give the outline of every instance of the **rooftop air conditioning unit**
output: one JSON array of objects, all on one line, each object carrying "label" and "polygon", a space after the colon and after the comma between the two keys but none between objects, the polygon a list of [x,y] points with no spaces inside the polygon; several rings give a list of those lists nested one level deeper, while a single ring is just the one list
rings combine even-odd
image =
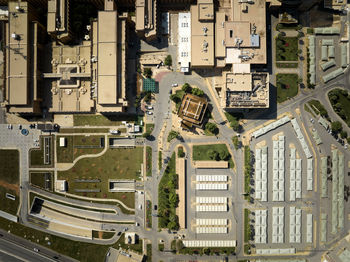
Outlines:
[{"label": "rooftop air conditioning unit", "polygon": [[24,11],[23,8],[19,7],[21,6],[17,6],[15,7],[17,11],[22,12]]},{"label": "rooftop air conditioning unit", "polygon": [[11,34],[11,38],[12,38],[16,40],[20,40],[20,36],[18,34],[14,33]]}]

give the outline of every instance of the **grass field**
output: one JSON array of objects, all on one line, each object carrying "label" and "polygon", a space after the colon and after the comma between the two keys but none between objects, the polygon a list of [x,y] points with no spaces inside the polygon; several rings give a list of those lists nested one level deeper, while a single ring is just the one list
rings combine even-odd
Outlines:
[{"label": "grass field", "polygon": [[250,211],[249,209],[244,209],[244,242],[248,242],[250,238],[250,221],[249,217]]},{"label": "grass field", "polygon": [[330,121],[330,119],[328,115],[328,113],[324,106],[321,104],[319,100],[317,100],[313,99],[313,100],[308,101],[308,105],[309,105],[312,111],[318,115],[320,115],[324,117],[329,121]]},{"label": "grass field", "polygon": [[[44,171],[42,172],[31,172],[30,175],[30,183],[35,186],[42,188],[42,189],[52,191],[53,189],[53,173],[49,171]],[[44,180],[47,179],[47,181]]]},{"label": "grass field", "polygon": [[145,125],[146,132],[151,134],[154,129],[155,124],[154,126],[154,124],[148,124],[150,123],[146,124]]},{"label": "grass field", "polygon": [[[103,140],[104,136],[100,135],[85,136],[83,135],[79,135],[75,136],[56,136],[57,154],[57,163],[71,163],[78,157],[85,154],[96,154],[101,152],[104,148],[104,143],[107,141],[103,141],[102,146],[100,148],[101,142],[101,137]],[[66,147],[59,147],[59,141],[61,137],[66,138]],[[94,147],[92,148],[79,148],[85,146]]]},{"label": "grass field", "polygon": [[208,155],[208,151],[211,150],[213,150],[217,152],[224,151],[226,151],[229,156],[227,160],[229,163],[229,167],[232,168],[234,167],[234,164],[231,156],[226,145],[227,144],[208,144],[206,145],[195,145],[193,146],[193,150],[192,157],[194,161],[200,161],[212,160]]},{"label": "grass field", "polygon": [[10,184],[18,184],[19,178],[19,151],[17,150],[9,150],[1,149],[0,152],[0,180]]},{"label": "grass field", "polygon": [[[335,114],[336,113],[345,121],[348,126],[350,126],[350,103],[349,94],[346,90],[338,89],[334,89],[329,92],[328,96]],[[334,100],[331,99],[335,98],[334,99]]]},{"label": "grass field", "polygon": [[54,154],[53,156],[54,149],[53,141],[53,136],[51,136],[50,145],[50,154],[51,152],[50,159],[50,163],[48,164],[44,164],[44,137],[48,137],[46,136],[41,136],[40,139],[40,149],[30,149],[29,153],[30,155],[30,166],[33,167],[41,167],[43,166],[48,167],[52,167],[53,165]]},{"label": "grass field", "polygon": [[61,128],[59,131],[59,133],[108,133],[110,129],[108,128]]},{"label": "grass field", "polygon": [[277,86],[277,103],[281,103],[297,95],[298,93],[298,75],[296,74],[277,74],[276,84]]},{"label": "grass field", "polygon": [[117,249],[120,247],[123,249],[128,250],[130,249],[131,250],[141,254],[143,251],[143,247],[142,249],[143,243],[143,242],[140,238],[137,243],[132,245],[126,244],[125,243],[125,234],[123,233],[120,237],[118,241],[112,246]]},{"label": "grass field", "polygon": [[115,232],[111,232],[97,231],[93,230],[92,233],[93,238],[98,239],[109,239],[113,237],[116,233]]},{"label": "grass field", "polygon": [[276,66],[279,68],[296,68],[298,67],[298,63],[276,63]]},{"label": "grass field", "polygon": [[150,200],[146,200],[146,227],[151,228],[152,228],[152,202]]},{"label": "grass field", "polygon": [[146,149],[146,175],[148,176],[152,176],[152,148],[149,146],[147,146]]},{"label": "grass field", "polygon": [[94,115],[86,114],[88,115],[81,114],[83,115],[74,115],[74,126],[113,126],[122,125],[122,121],[127,121],[139,123],[142,118],[136,115]]},{"label": "grass field", "polygon": [[[139,180],[141,172],[141,165],[143,162],[143,146],[130,149],[109,149],[102,156],[94,158],[85,158],[78,161],[72,169],[66,171],[58,172],[58,179],[64,179],[68,181],[68,192],[74,194],[99,198],[115,198],[123,201],[128,206],[132,208],[134,207],[134,193],[118,193],[108,192],[108,179],[132,179]],[[78,193],[73,190],[75,189],[100,189],[102,192],[92,193]],[[99,179],[102,181],[98,183],[74,182],[74,179],[79,179]]]},{"label": "grass field", "polygon": [[147,260],[145,261],[149,262],[152,262],[152,244],[147,244],[146,248],[147,254],[146,252]]},{"label": "grass field", "polygon": [[298,49],[298,38],[296,37],[282,37],[282,40],[276,38],[276,61],[298,61],[298,53],[297,55]]},{"label": "grass field", "polygon": [[[0,209],[11,214],[16,215],[19,204],[19,171],[19,150],[7,150],[1,149],[0,152]],[[13,200],[6,198],[6,193],[16,196],[15,200]]]}]

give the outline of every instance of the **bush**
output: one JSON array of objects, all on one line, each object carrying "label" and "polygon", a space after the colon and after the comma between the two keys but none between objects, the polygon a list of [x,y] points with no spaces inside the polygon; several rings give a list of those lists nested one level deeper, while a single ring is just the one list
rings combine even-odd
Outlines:
[{"label": "bush", "polygon": [[215,135],[217,135],[219,132],[219,130],[216,124],[208,122],[205,126],[205,129],[209,131],[211,133]]},{"label": "bush", "polygon": [[173,139],[178,138],[179,134],[180,133],[173,130],[172,129],[169,133],[168,137],[167,138],[167,142],[171,142]]},{"label": "bush", "polygon": [[233,144],[236,150],[238,150],[240,146],[240,142],[239,141],[238,136],[234,136],[232,139]]},{"label": "bush", "polygon": [[178,156],[179,158],[183,158],[185,155],[184,151],[182,146],[181,145],[178,149]]},{"label": "bush", "polygon": [[182,91],[184,91],[186,93],[190,93],[192,91],[192,87],[187,83],[185,83],[182,87]]},{"label": "bush", "polygon": [[342,131],[342,125],[339,121],[335,121],[331,123],[331,128],[333,132],[337,133],[341,131]]},{"label": "bush", "polygon": [[204,91],[198,88],[192,88],[191,93],[192,91],[192,94],[200,97],[204,96]]},{"label": "bush", "polygon": [[146,78],[151,78],[153,73],[151,69],[152,68],[144,68],[144,74]]},{"label": "bush", "polygon": [[169,55],[165,58],[164,63],[166,66],[171,66],[172,64],[172,59],[171,55]]},{"label": "bush", "polygon": [[346,131],[342,130],[340,133],[342,139],[344,139],[348,137],[348,135]]}]

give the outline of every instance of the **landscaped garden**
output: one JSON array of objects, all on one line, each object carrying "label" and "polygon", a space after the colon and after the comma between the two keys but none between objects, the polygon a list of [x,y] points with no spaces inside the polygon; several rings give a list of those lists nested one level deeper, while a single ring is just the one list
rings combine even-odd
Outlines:
[{"label": "landscaped garden", "polygon": [[148,176],[152,176],[152,148],[149,146],[147,146],[146,149],[146,175]]},{"label": "landscaped garden", "polygon": [[298,61],[298,38],[296,37],[290,37],[280,36],[276,38],[276,61]]},{"label": "landscaped garden", "polygon": [[[30,149],[29,153],[30,157],[30,167],[41,167],[43,166],[48,167],[52,167],[53,165],[54,148],[53,141],[53,136],[41,136],[40,139],[40,148],[38,149],[34,148]],[[49,154],[50,154],[49,158],[49,162],[46,164],[45,165],[44,158],[44,145],[45,147],[44,140],[45,138],[49,138],[49,147],[50,149]]]},{"label": "landscaped garden", "polygon": [[348,91],[343,89],[337,89],[339,88],[331,90],[328,94],[329,100],[330,101],[334,111],[344,120],[349,127],[350,127],[350,97]]},{"label": "landscaped garden", "polygon": [[229,163],[230,168],[234,168],[234,164],[231,155],[228,150],[226,144],[208,144],[206,145],[194,145],[193,148],[193,160],[196,161],[207,161],[214,160],[218,161],[221,160],[228,161]]},{"label": "landscaped garden", "polygon": [[171,230],[176,230],[179,228],[178,217],[176,214],[176,208],[178,204],[178,195],[176,194],[176,190],[178,186],[178,177],[176,173],[175,158],[175,153],[173,153],[169,161],[166,169],[158,186],[158,228],[167,228]]},{"label": "landscaped garden", "polygon": [[329,121],[330,121],[330,119],[328,115],[328,113],[324,106],[320,103],[320,101],[314,99],[309,101],[308,100],[308,105],[309,105],[312,111],[314,111],[314,113],[321,116],[325,118]]},{"label": "landscaped garden", "polygon": [[30,184],[34,186],[36,186],[45,190],[53,191],[53,173],[49,171],[48,172],[44,171],[46,172],[30,172]]},{"label": "landscaped garden", "polygon": [[152,228],[152,202],[150,200],[146,200],[146,227],[148,228]]},{"label": "landscaped garden", "polygon": [[[68,181],[68,193],[84,196],[98,198],[118,199],[125,203],[129,207],[133,208],[135,203],[134,198],[134,193],[129,193],[109,192],[109,179],[132,179],[139,180],[141,173],[141,165],[143,162],[143,147],[135,147],[137,148],[118,149],[109,149],[101,156],[94,158],[84,158],[80,160],[70,170],[58,172],[58,179],[63,179]],[[76,192],[75,189],[85,190],[85,192]],[[81,182],[85,180],[90,180],[86,182]],[[87,192],[90,191],[99,191],[97,192]]]},{"label": "landscaped garden", "polygon": [[[7,212],[11,214],[16,215],[19,203],[19,150],[9,150],[1,149],[0,152],[0,204],[0,210]],[[15,200],[10,199],[6,197],[6,193],[15,196]]]},{"label": "landscaped garden", "polygon": [[[56,141],[57,149],[56,147],[57,157],[57,163],[71,163],[78,157],[82,155],[89,154],[97,154],[103,151],[106,141],[104,141],[104,136],[100,135],[87,136],[81,135],[74,136],[57,136]],[[66,139],[66,146],[60,146],[60,138],[62,137]]]},{"label": "landscaped garden", "polygon": [[277,74],[276,82],[277,88],[277,103],[281,103],[297,95],[298,93],[298,75],[296,74]]},{"label": "landscaped garden", "polygon": [[142,119],[142,116],[132,115],[107,115],[109,116],[103,115],[79,114],[75,114],[73,119],[74,123],[74,126],[113,126],[122,125],[123,120],[124,121],[134,122],[138,124],[139,124]]},{"label": "landscaped garden", "polygon": [[249,146],[245,146],[244,149],[244,169],[245,167],[244,174],[244,183],[245,199],[251,200],[250,199],[251,185],[250,187],[252,168],[251,163],[252,157],[251,152]]}]

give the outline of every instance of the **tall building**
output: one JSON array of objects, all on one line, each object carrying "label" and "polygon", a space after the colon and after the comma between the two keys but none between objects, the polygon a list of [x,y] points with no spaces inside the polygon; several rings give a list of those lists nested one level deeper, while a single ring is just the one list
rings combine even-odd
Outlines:
[{"label": "tall building", "polygon": [[126,32],[127,14],[119,15],[114,5],[110,0],[106,0],[105,10],[98,12],[98,20],[93,22],[93,40],[92,59],[93,63],[92,67],[93,71],[93,75],[92,80],[97,91],[97,99],[96,110],[99,112],[123,112],[128,105],[126,90],[126,54],[127,50],[126,37]]},{"label": "tall building", "polygon": [[157,21],[158,17],[157,10],[157,0],[136,0],[136,30],[140,35],[144,35],[147,39],[152,39],[156,37],[157,33]]},{"label": "tall building", "polygon": [[41,43],[45,41],[45,30],[41,24],[33,20],[31,12],[34,12],[26,1],[11,1],[7,3],[9,12],[8,21],[6,27],[6,47],[5,45],[6,53],[6,80],[5,103],[9,112],[18,113],[40,113],[41,109],[40,105],[43,85],[40,70],[42,66],[39,54],[42,47]]},{"label": "tall building", "polygon": [[47,32],[54,38],[63,43],[68,43],[72,37],[72,33],[70,29],[69,16],[70,0],[48,0],[47,23]]}]

